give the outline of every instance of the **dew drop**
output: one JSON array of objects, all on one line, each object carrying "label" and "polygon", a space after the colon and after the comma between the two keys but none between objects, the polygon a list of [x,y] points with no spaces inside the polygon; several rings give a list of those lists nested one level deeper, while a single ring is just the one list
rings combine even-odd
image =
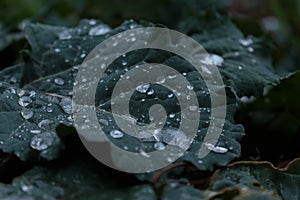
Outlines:
[{"label": "dew drop", "polygon": [[33,115],[33,111],[29,109],[23,109],[21,112],[21,116],[25,119],[27,120],[31,118]]},{"label": "dew drop", "polygon": [[239,43],[244,46],[248,46],[252,44],[253,42],[254,41],[250,38],[246,38],[248,39],[241,39],[240,38]]},{"label": "dew drop", "polygon": [[122,132],[118,130],[113,130],[111,131],[110,132],[110,136],[116,139],[122,138],[124,136],[123,132]]},{"label": "dew drop", "polygon": [[242,66],[238,66],[238,69],[241,70],[244,68]]},{"label": "dew drop", "polygon": [[155,91],[152,89],[150,89],[147,93],[147,95],[150,95],[154,94]]},{"label": "dew drop", "polygon": [[198,110],[198,106],[194,105],[190,105],[192,106],[189,106],[189,110],[192,111],[197,111]]},{"label": "dew drop", "polygon": [[72,114],[72,100],[69,98],[63,98],[60,102],[59,104],[65,113],[70,114]]},{"label": "dew drop", "polygon": [[188,90],[193,90],[195,88],[193,86],[189,85],[187,87]]},{"label": "dew drop", "polygon": [[150,88],[150,84],[143,84],[141,85],[140,85],[136,87],[136,91],[140,93],[146,93],[149,88]]},{"label": "dew drop", "polygon": [[23,107],[25,107],[29,105],[31,102],[32,104],[32,99],[30,97],[24,96],[20,98],[18,102],[19,105]]},{"label": "dew drop", "polygon": [[255,52],[254,51],[254,48],[252,47],[248,47],[248,51],[251,53]]},{"label": "dew drop", "polygon": [[161,142],[157,142],[154,144],[154,148],[158,150],[164,150],[165,149],[165,145]]},{"label": "dew drop", "polygon": [[35,129],[37,130],[30,130],[30,133],[35,134],[40,134],[41,132],[42,131]]},{"label": "dew drop", "polygon": [[196,54],[194,57],[197,59],[199,59],[201,63],[208,65],[212,65],[221,66],[223,64],[224,60],[221,56],[214,54]]},{"label": "dew drop", "polygon": [[62,51],[58,48],[56,48],[53,50],[57,53],[61,52]]},{"label": "dew drop", "polygon": [[17,78],[15,77],[11,77],[10,80],[10,82],[14,84],[15,83],[17,83]]},{"label": "dew drop", "polygon": [[35,135],[31,140],[30,144],[31,148],[35,149],[36,150],[41,151],[46,149],[53,144],[55,137],[54,139],[54,134],[56,133],[50,132],[45,132],[38,135]]},{"label": "dew drop", "polygon": [[159,76],[158,78],[157,76],[156,83],[161,84],[163,84],[166,80],[164,76]]},{"label": "dew drop", "polygon": [[204,143],[208,150],[210,150],[216,153],[224,153],[228,152],[228,149],[223,147],[218,146],[214,146],[213,144],[208,143]]},{"label": "dew drop", "polygon": [[111,30],[110,27],[104,24],[100,24],[100,25],[93,27],[89,30],[89,35],[94,36],[102,35],[107,33]]},{"label": "dew drop", "polygon": [[65,81],[61,78],[57,77],[59,78],[55,78],[54,81],[54,83],[61,86],[64,85]]},{"label": "dew drop", "polygon": [[58,34],[59,39],[64,40],[71,39],[72,37],[72,36],[69,30],[65,30],[61,32]]}]

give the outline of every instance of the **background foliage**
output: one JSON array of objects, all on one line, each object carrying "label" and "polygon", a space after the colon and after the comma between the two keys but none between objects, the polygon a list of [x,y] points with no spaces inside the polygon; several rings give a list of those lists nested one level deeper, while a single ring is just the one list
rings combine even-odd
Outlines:
[{"label": "background foliage", "polygon": [[[296,0],[249,1],[245,0],[202,1],[190,0],[119,1],[91,0],[50,0],[46,2],[35,0],[1,0],[0,7],[6,11],[0,13],[0,182],[0,199],[175,199],[300,199],[300,114],[299,74],[300,62],[300,2]],[[81,144],[74,130],[68,109],[73,78],[77,70],[76,66],[82,62],[85,54],[106,37],[134,26],[145,26],[159,24],[178,30],[191,36],[202,44],[208,52],[222,56],[224,61],[220,69],[228,90],[229,109],[224,134],[219,143],[233,149],[225,154],[211,154],[200,163],[195,154],[201,144],[203,133],[198,133],[198,138],[183,158],[165,169],[149,174],[131,175],[112,170],[93,159]],[[161,63],[170,64],[175,63],[182,66],[186,65],[179,57],[152,51],[126,57],[133,62],[151,62],[159,57]],[[90,36],[88,30],[103,23],[107,24],[113,29],[105,35]],[[255,52],[249,52],[248,46],[241,45],[238,40],[250,38]],[[65,40],[59,40],[59,34],[67,30],[72,38]],[[206,130],[205,122],[210,118],[208,113],[199,124],[199,130]],[[200,82],[193,82],[200,92],[206,87]],[[110,118],[102,113],[105,107],[96,114],[101,118]],[[41,146],[31,141],[52,141]],[[193,72],[189,71],[187,78],[194,80]],[[82,47],[83,49],[67,48],[69,45]],[[27,95],[31,100],[30,104],[25,106],[26,100]],[[78,33],[84,26],[88,27],[85,31]],[[201,107],[206,109],[209,105],[204,103]],[[31,118],[28,109],[35,113]],[[110,77],[120,76],[111,72]],[[89,19],[97,19],[96,24]],[[242,66],[242,72],[236,67]],[[108,133],[111,126],[106,126]],[[163,91],[158,97],[164,96]],[[135,142],[129,139],[125,142]],[[136,101],[135,106],[141,105]],[[62,78],[64,83],[60,84]]]}]

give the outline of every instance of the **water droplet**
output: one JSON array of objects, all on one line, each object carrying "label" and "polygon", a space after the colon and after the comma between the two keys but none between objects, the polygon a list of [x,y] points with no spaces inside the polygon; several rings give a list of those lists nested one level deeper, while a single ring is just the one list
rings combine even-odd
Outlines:
[{"label": "water droplet", "polygon": [[92,25],[94,25],[98,22],[94,19],[90,19],[92,20],[89,20],[89,24]]},{"label": "water droplet", "polygon": [[221,66],[223,64],[224,60],[221,56],[214,54],[197,54],[194,56],[197,60],[198,59],[204,64],[208,65],[212,65]]},{"label": "water droplet", "polygon": [[41,120],[38,124],[39,127],[41,128],[45,128],[45,127],[50,125],[52,122],[53,124],[53,122],[47,119],[43,119],[45,120]]},{"label": "water droplet", "polygon": [[173,75],[168,75],[168,78],[170,79],[174,79],[178,76],[175,74]]},{"label": "water droplet", "polygon": [[173,93],[169,93],[171,94],[168,94],[168,98],[172,98],[173,97]]},{"label": "water droplet", "polygon": [[30,143],[31,148],[35,149],[36,150],[41,151],[46,149],[53,144],[55,138],[54,137],[55,133],[51,132],[45,132],[38,135],[35,135],[32,139]]},{"label": "water droplet", "polygon": [[47,106],[46,111],[49,113],[53,112],[53,108],[49,107],[48,108]]},{"label": "water droplet", "polygon": [[123,132],[122,132],[118,130],[113,130],[111,131],[110,132],[110,136],[116,139],[122,138],[124,136]]},{"label": "water droplet", "polygon": [[72,37],[72,36],[69,30],[65,30],[61,32],[58,34],[59,39],[64,40],[73,38]]},{"label": "water droplet", "polygon": [[228,149],[223,147],[218,146],[214,146],[213,144],[208,143],[204,143],[207,148],[208,149],[216,153],[224,153],[228,152]]},{"label": "water droplet", "polygon": [[140,154],[145,157],[148,158],[151,156],[142,149],[140,149]]},{"label": "water droplet", "polygon": [[193,90],[195,88],[193,86],[189,85],[187,87],[188,90]]},{"label": "water droplet", "polygon": [[150,95],[154,94],[155,91],[152,89],[150,89],[147,93],[147,95]]},{"label": "water droplet", "polygon": [[198,106],[194,105],[190,105],[192,106],[189,106],[189,110],[192,111],[197,111],[198,110]]},{"label": "water droplet", "polygon": [[159,76],[158,78],[157,76],[156,83],[161,84],[163,84],[166,80],[164,76]]},{"label": "water droplet", "polygon": [[248,39],[241,39],[240,38],[239,43],[244,46],[248,46],[252,44],[253,42],[254,41],[250,38],[246,38]]},{"label": "water droplet", "polygon": [[161,142],[158,142],[154,144],[154,148],[158,150],[164,150],[165,149],[165,145]]},{"label": "water droplet", "polygon": [[109,125],[109,122],[105,119],[99,119],[99,122],[104,125],[107,126]]},{"label": "water droplet", "polygon": [[254,52],[254,48],[252,47],[248,47],[248,51],[251,53]]},{"label": "water droplet", "polygon": [[33,189],[32,188],[31,186],[23,185],[22,184],[21,188],[23,192],[28,192]]},{"label": "water droplet", "polygon": [[170,119],[171,118],[174,118],[175,116],[175,114],[169,114]]},{"label": "water droplet", "polygon": [[83,58],[87,55],[84,53],[83,53],[79,56],[82,58]]},{"label": "water droplet", "polygon": [[20,97],[24,96],[26,92],[24,91],[26,90],[18,89],[17,91],[17,95]]},{"label": "water droplet", "polygon": [[93,27],[89,30],[89,35],[93,36],[102,35],[107,33],[111,30],[110,27],[104,24],[100,24],[100,25]]},{"label": "water droplet", "polygon": [[21,110],[21,115],[24,119],[28,120],[26,119],[30,119],[33,115],[33,111],[29,109],[25,109]]},{"label": "water droplet", "polygon": [[24,96],[20,98],[18,102],[19,105],[23,107],[25,107],[29,105],[31,102],[32,104],[32,99],[30,97]]},{"label": "water droplet", "polygon": [[57,53],[61,52],[62,51],[58,48],[56,48],[53,50]]},{"label": "water droplet", "polygon": [[40,134],[41,132],[42,131],[35,129],[37,130],[30,130],[30,133],[35,134]]},{"label": "water droplet", "polygon": [[238,69],[241,70],[244,68],[242,66],[238,66]]},{"label": "water droplet", "polygon": [[123,66],[127,65],[127,62],[123,60],[122,63]]},{"label": "water droplet", "polygon": [[70,114],[72,114],[72,100],[69,98],[63,98],[60,102],[59,104],[65,113]]},{"label": "water droplet", "polygon": [[140,93],[146,93],[149,88],[150,88],[150,84],[143,84],[141,85],[140,85],[136,87],[136,91]]},{"label": "water droplet", "polygon": [[17,83],[17,78],[15,77],[11,77],[10,80],[10,82],[14,84],[15,83]]},{"label": "water droplet", "polygon": [[57,77],[59,78],[55,78],[54,81],[54,83],[61,86],[64,85],[65,81],[64,83],[64,79]]}]

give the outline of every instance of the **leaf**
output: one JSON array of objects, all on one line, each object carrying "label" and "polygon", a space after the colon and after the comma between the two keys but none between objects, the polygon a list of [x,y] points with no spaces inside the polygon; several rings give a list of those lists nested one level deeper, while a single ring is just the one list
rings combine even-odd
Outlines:
[{"label": "leaf", "polygon": [[241,194],[243,195],[239,196],[248,199],[253,199],[261,192],[273,194],[274,199],[278,199],[280,195],[284,199],[295,200],[300,198],[300,186],[300,160],[296,159],[290,163],[286,168],[280,169],[274,167],[271,163],[267,162],[249,162],[245,161],[237,162],[224,169],[217,171],[214,175],[211,183],[209,189],[219,191],[224,189],[233,188],[238,188]]},{"label": "leaf", "polygon": [[156,195],[150,185],[145,184],[135,185],[129,184],[123,179],[118,178],[125,178],[117,172],[105,167],[85,153],[80,152],[76,152],[76,154],[70,155],[59,162],[50,163],[47,168],[43,167],[35,167],[13,180],[11,184],[0,184],[0,188],[1,192],[0,197],[2,199],[41,199],[45,200],[60,199],[137,199],[156,200]]},{"label": "leaf", "polygon": [[18,156],[22,160],[35,160],[40,158],[44,158],[50,160],[57,158],[60,154],[64,146],[57,135],[55,131],[58,124],[68,124],[72,123],[68,120],[69,115],[65,113],[59,104],[59,100],[50,96],[47,96],[38,92],[22,90],[14,87],[7,87],[0,95],[0,124],[1,128],[0,133],[0,149],[5,152],[9,153],[13,153]]},{"label": "leaf", "polygon": [[[299,155],[299,147],[298,143],[300,136],[299,128],[300,126],[300,121],[299,90],[298,86],[300,83],[300,72],[296,72],[282,79],[281,82],[278,86],[268,89],[264,97],[252,103],[245,106],[240,110],[239,119],[244,125],[248,127],[248,134],[245,138],[244,147],[244,152],[254,157],[255,148],[259,150],[261,159],[268,160],[277,163],[283,160],[293,159]],[[266,143],[268,143],[268,148],[264,148]],[[257,138],[260,138],[258,142]]]},{"label": "leaf", "polygon": [[258,39],[252,36],[244,37],[243,33],[232,23],[228,17],[211,12],[207,12],[198,15],[185,18],[179,23],[178,28],[181,31],[191,36],[205,48],[207,52],[218,55],[224,58],[224,62],[219,68],[220,72],[222,73],[223,79],[226,85],[231,87],[238,97],[247,96],[253,96],[257,97],[262,95],[265,86],[277,84],[279,81],[279,76],[274,71],[272,66],[270,45],[264,39]]}]

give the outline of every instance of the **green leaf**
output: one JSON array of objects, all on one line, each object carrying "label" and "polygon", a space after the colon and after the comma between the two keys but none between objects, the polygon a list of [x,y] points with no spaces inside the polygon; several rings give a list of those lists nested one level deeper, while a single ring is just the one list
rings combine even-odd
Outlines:
[{"label": "green leaf", "polygon": [[0,95],[0,124],[1,128],[0,133],[0,149],[5,152],[9,153],[13,153],[18,156],[22,160],[35,160],[40,158],[44,158],[50,160],[57,158],[60,154],[64,146],[55,132],[57,125],[62,123],[68,125],[72,123],[69,120],[69,115],[63,111],[62,107],[59,104],[59,99],[55,97],[47,96],[38,92],[21,90],[21,89],[13,87],[7,87]]},{"label": "green leaf", "polygon": [[300,198],[300,186],[300,160],[296,159],[289,164],[286,168],[282,169],[275,168],[271,163],[267,162],[239,162],[232,164],[228,167],[224,169],[217,171],[214,175],[211,183],[209,189],[211,190],[218,191],[230,188],[238,188],[240,191],[242,199],[254,199],[258,196],[262,197],[264,196],[258,194],[262,192],[268,193],[273,195],[273,199],[280,199],[281,196],[283,199],[292,200],[296,200]]},{"label": "green leaf", "polygon": [[47,168],[43,167],[35,167],[22,175],[14,179],[11,184],[0,184],[0,199],[41,199],[45,200],[60,199],[121,199],[154,200],[156,199],[156,195],[150,185],[145,184],[137,185],[128,184],[124,180],[118,178],[125,178],[117,172],[107,168],[100,164],[89,155],[76,152],[76,155],[70,155],[59,162],[50,163]]},{"label": "green leaf", "polygon": [[228,17],[211,12],[207,12],[198,15],[198,16],[187,17],[180,22],[178,26],[179,30],[191,36],[205,48],[208,53],[216,54],[224,58],[224,62],[219,68],[220,72],[222,73],[223,79],[226,85],[231,87],[238,97],[247,96],[253,96],[257,97],[262,95],[264,87],[266,86],[275,84],[279,82],[279,76],[274,71],[272,66],[270,45],[263,39],[259,39],[252,36],[244,37],[243,33],[232,23]]}]

